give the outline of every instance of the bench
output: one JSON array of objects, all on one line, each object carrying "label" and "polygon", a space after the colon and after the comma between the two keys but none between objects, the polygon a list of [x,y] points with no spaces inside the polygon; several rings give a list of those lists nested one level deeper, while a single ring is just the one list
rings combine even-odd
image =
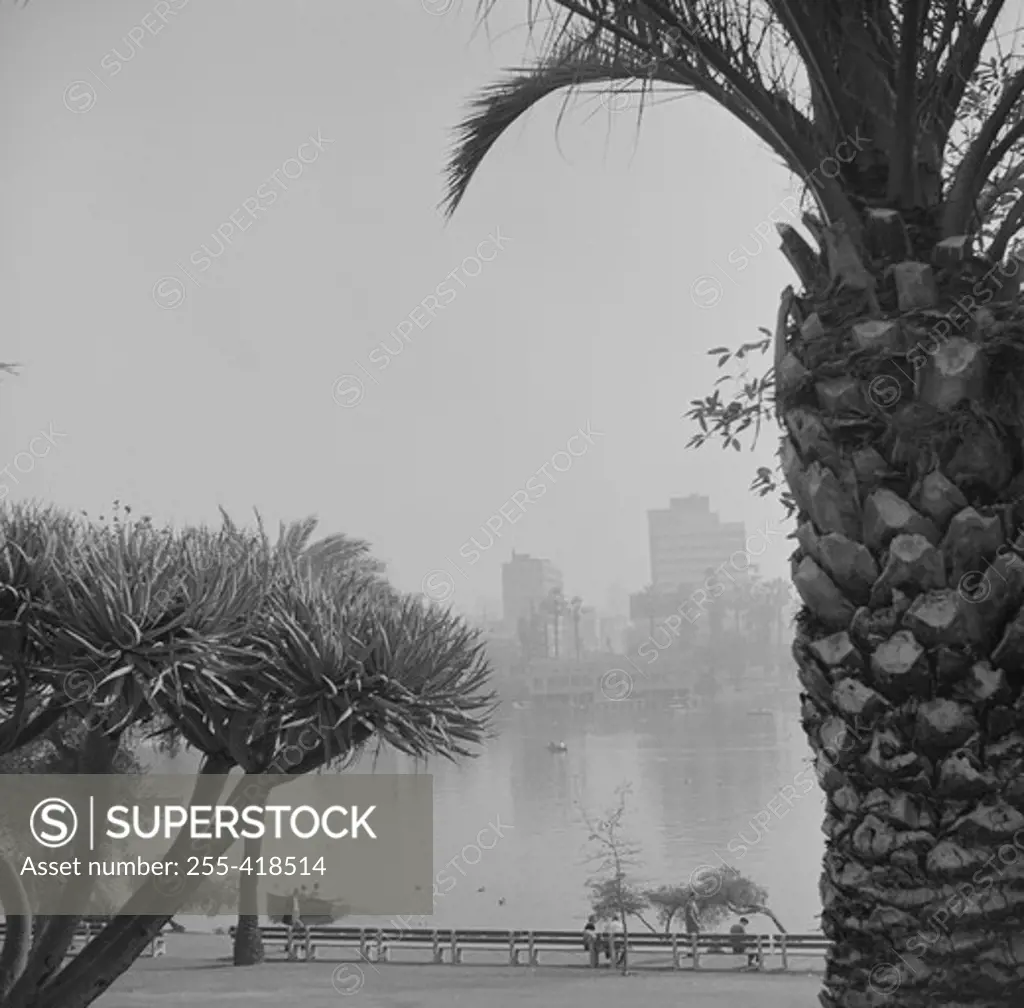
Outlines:
[{"label": "bench", "polygon": [[647,932],[638,932],[628,934],[628,954],[639,953],[668,953],[671,957],[672,968],[677,970],[681,968],[681,959],[687,956],[690,950],[685,935]]},{"label": "bench", "polygon": [[578,931],[571,932],[551,930],[513,932],[514,944],[512,950],[511,965],[520,966],[520,955],[526,953],[528,966],[537,966],[539,962],[539,953],[544,952],[574,952],[587,956],[588,961],[593,961],[594,956],[584,948],[582,932]]},{"label": "bench", "polygon": [[443,953],[441,933],[433,929],[388,929],[321,926],[310,928],[307,937],[307,959],[312,960],[316,958],[318,948],[332,946],[358,948],[360,957],[368,962],[389,961],[391,952],[397,947],[409,950],[431,950],[434,963],[443,963]]},{"label": "bench", "polygon": [[[583,946],[582,932],[546,931],[520,932],[521,937],[517,942],[513,964],[518,966],[518,954],[526,951],[529,964],[535,966],[539,964],[539,953],[543,951],[579,952],[589,957],[591,966],[598,966],[602,957],[606,955],[606,936],[599,931],[596,936],[597,956],[592,955]],[[681,969],[681,959],[688,954],[688,944],[684,935],[647,932],[633,932],[628,935],[628,953],[666,953],[670,955],[673,969]],[[609,958],[609,965],[615,965]],[[621,935],[616,940],[621,943]],[[521,947],[525,941],[525,948]]]},{"label": "bench", "polygon": [[299,937],[306,945],[306,958],[311,961],[317,957],[317,948],[330,946],[357,948],[361,958],[369,962],[388,962],[393,952],[403,950],[423,950],[431,952],[433,963],[443,964],[445,952],[449,953],[449,962],[454,965],[462,964],[464,952],[468,950],[500,950],[508,954],[510,963],[514,963],[517,932],[472,929],[468,930],[416,929],[387,928],[381,929],[323,926],[310,928],[307,934]]},{"label": "bench", "polygon": [[450,955],[449,964],[456,965],[463,963],[463,953],[467,950],[496,951],[500,950],[507,953],[509,964],[518,966],[518,944],[524,932],[493,930],[466,929],[447,931],[447,942]]},{"label": "bench", "polygon": [[[476,929],[434,929],[366,928],[326,926],[290,929],[286,924],[261,927],[264,943],[282,946],[289,960],[316,960],[318,949],[331,946],[358,949],[360,958],[368,962],[389,962],[392,952],[403,949],[430,951],[433,963],[444,963],[447,950],[451,966],[463,964],[465,952],[475,950],[501,952],[508,955],[510,965],[520,966],[524,954],[529,965],[538,966],[541,952],[570,952],[585,955],[592,966],[598,966],[604,954],[603,935],[597,934],[596,953],[584,949],[582,932],[549,930],[519,931]],[[767,956],[780,955],[782,970],[788,970],[792,956],[823,956],[831,943],[821,934],[784,935],[724,934],[704,933],[690,934],[635,932],[628,935],[629,953],[667,953],[674,969],[682,969],[682,959],[690,958],[693,969],[700,969],[703,955],[756,955],[754,968],[763,972]],[[229,934],[233,940],[237,929],[231,926]]]},{"label": "bench", "polygon": [[754,968],[760,971],[765,970],[765,957],[780,954],[782,971],[789,970],[789,960],[792,955],[802,955],[823,956],[830,946],[830,941],[820,934],[767,934],[763,935],[743,934],[700,934],[688,936],[694,968],[699,969],[701,954],[756,955]]}]

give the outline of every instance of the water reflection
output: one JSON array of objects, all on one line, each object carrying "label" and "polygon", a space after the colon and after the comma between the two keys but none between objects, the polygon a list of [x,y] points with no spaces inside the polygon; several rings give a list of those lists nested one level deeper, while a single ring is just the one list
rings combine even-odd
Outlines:
[{"label": "water reflection", "polygon": [[[698,865],[729,862],[769,889],[772,907],[790,931],[807,931],[819,908],[817,887],[822,851],[823,798],[808,769],[808,751],[798,720],[797,696],[778,690],[769,700],[716,702],[699,711],[679,711],[663,703],[604,702],[585,709],[551,700],[522,709],[504,703],[497,724],[499,735],[479,758],[457,767],[440,761],[425,767],[393,752],[364,758],[353,772],[433,772],[435,797],[434,864],[456,881],[437,899],[433,921],[436,926],[576,927],[587,912],[587,879],[594,869],[584,858],[588,830],[582,819],[583,811],[599,816],[613,804],[616,786],[628,780],[633,786],[626,823],[628,835],[643,851],[638,877],[653,884],[684,882]],[[504,838],[488,851],[474,849],[475,838],[489,823],[503,827]],[[184,755],[174,760],[162,759],[159,769],[179,772],[196,764]],[[784,803],[777,796],[788,785],[805,793]],[[566,753],[550,753],[548,742],[565,739]],[[380,918],[351,922],[384,923]]]}]

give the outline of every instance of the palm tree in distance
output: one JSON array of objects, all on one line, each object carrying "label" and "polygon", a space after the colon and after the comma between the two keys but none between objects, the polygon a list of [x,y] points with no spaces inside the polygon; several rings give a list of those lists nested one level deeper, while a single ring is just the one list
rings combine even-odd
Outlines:
[{"label": "palm tree in distance", "polygon": [[[717,390],[688,413],[702,425],[692,444],[718,438],[733,449],[774,412],[782,421],[783,500],[799,520],[792,578],[803,602],[793,647],[803,689],[801,715],[827,799],[822,926],[831,943],[821,999],[826,1008],[874,1005],[892,997],[903,1008],[959,1004],[1010,1005],[1024,984],[1019,846],[1024,846],[1024,694],[1024,572],[1015,531],[1024,519],[1024,310],[1018,302],[1022,263],[1011,253],[1024,221],[1024,64],[996,28],[1006,0],[527,0],[530,23],[548,22],[541,57],[484,90],[458,131],[445,206],[453,213],[481,163],[507,128],[548,95],[596,85],[639,93],[641,109],[656,88],[703,94],[742,122],[805,183],[811,209],[800,218],[810,241],[789,224],[778,225],[782,248],[800,283],[783,291],[773,332],[740,350],[770,352],[772,367],[726,401]],[[777,489],[773,472],[763,468],[754,483],[763,494]],[[1015,865],[995,864],[1000,850],[1013,850]]]},{"label": "palm tree in distance", "polygon": [[551,622],[553,633],[553,656],[557,659],[560,655],[560,642],[562,619],[567,610],[568,606],[561,588],[553,587],[542,603],[542,608]]},{"label": "palm tree in distance", "polygon": [[567,605],[573,621],[574,642],[575,656],[578,664],[581,660],[581,649],[580,626],[583,601],[581,597],[577,595],[572,598]]}]

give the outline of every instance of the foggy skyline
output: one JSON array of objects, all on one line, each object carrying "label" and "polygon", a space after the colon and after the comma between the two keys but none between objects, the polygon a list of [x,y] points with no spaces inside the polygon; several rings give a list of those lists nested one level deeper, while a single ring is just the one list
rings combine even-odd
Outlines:
[{"label": "foggy skyline", "polygon": [[[460,4],[438,17],[415,0],[346,5],[113,1],[98,10],[56,1],[0,8],[7,93],[3,125],[16,156],[8,159],[3,356],[23,367],[2,383],[7,499],[39,498],[96,516],[116,498],[160,522],[218,522],[218,506],[248,524],[256,507],[270,525],[316,513],[322,534],[341,532],[370,541],[398,587],[413,591],[527,492],[518,516],[456,581],[452,602],[465,610],[500,594],[500,566],[514,550],[550,558],[564,572],[567,592],[602,607],[613,582],[636,592],[650,580],[646,511],[693,492],[707,494],[722,520],[784,527],[780,505],[746,489],[757,467],[774,461],[771,431],[753,453],[683,450],[694,430],[681,416],[719,377],[709,348],[752,341],[774,320],[779,288],[792,280],[772,223],[786,220],[799,184],[735,123],[702,100],[675,97],[648,105],[638,134],[634,99],[576,98],[556,132],[562,99],[553,96],[503,139],[450,225],[438,215],[445,159],[468,96],[530,53],[520,11],[498,11],[486,32],[474,32],[475,4]],[[758,563],[765,577],[785,574],[789,544],[780,537]],[[550,463],[581,430],[595,432],[565,471]],[[45,456],[26,447],[51,428],[58,433]]]}]

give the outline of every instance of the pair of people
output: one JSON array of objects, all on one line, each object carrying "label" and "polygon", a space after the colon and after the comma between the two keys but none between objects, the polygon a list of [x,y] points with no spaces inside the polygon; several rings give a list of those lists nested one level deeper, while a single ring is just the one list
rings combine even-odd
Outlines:
[{"label": "pair of people", "polygon": [[603,948],[606,959],[610,962],[614,954],[616,966],[622,966],[625,956],[625,945],[622,937],[623,931],[621,920],[615,918],[606,922],[604,930],[600,936],[597,932],[597,915],[591,914],[588,919],[583,929],[583,946],[586,951],[590,952],[595,949],[599,952]]}]

